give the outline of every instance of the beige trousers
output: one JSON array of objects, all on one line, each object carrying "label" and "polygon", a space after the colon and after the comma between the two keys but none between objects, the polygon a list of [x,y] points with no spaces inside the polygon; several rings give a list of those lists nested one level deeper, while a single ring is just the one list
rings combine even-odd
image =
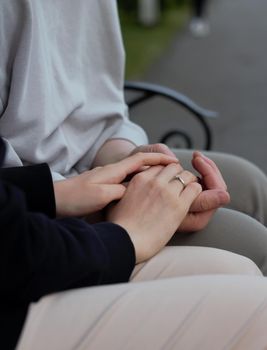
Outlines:
[{"label": "beige trousers", "polygon": [[267,281],[253,262],[246,258],[229,252],[211,248],[191,247],[167,247],[148,262],[136,266],[131,279],[132,283],[87,288],[51,295],[32,305],[17,350],[103,350],[107,349],[111,350],[146,349],[150,350],[169,349],[206,349],[255,349],[262,349],[267,346],[267,334],[266,330],[267,318]]}]

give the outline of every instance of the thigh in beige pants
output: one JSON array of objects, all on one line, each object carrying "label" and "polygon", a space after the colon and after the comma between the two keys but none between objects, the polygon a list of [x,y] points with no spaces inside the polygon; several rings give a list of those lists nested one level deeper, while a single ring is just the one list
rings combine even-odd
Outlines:
[{"label": "thigh in beige pants", "polygon": [[[151,350],[168,349],[257,349],[267,346],[267,313],[265,306],[267,295],[267,283],[254,263],[248,259],[231,253],[210,248],[180,247],[169,247],[146,263],[137,266],[132,275],[132,283],[86,288],[47,296],[31,307],[19,345],[17,350],[78,349],[91,350],[147,349]],[[222,274],[202,276],[206,273]]]}]

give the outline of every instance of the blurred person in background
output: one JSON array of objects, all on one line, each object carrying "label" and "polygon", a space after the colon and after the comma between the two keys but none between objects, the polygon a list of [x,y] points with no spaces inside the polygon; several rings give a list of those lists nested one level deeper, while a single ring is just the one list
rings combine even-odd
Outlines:
[{"label": "blurred person in background", "polygon": [[207,11],[208,1],[210,0],[192,0],[192,17],[189,25],[192,35],[199,38],[204,37],[208,35],[210,31],[210,28],[207,17]]}]

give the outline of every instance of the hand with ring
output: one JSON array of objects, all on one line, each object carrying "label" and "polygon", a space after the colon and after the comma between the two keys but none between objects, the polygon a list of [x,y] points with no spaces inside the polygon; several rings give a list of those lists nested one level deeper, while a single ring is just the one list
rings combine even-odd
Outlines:
[{"label": "hand with ring", "polygon": [[126,229],[134,245],[136,253],[136,261],[141,262],[150,258],[166,245],[179,226],[184,220],[193,202],[202,191],[201,185],[196,182],[196,177],[188,171],[183,170],[180,164],[173,163],[166,166],[153,166],[135,175],[128,184],[127,188],[124,195],[118,203],[108,209],[107,215],[107,219],[112,222],[118,224]]}]

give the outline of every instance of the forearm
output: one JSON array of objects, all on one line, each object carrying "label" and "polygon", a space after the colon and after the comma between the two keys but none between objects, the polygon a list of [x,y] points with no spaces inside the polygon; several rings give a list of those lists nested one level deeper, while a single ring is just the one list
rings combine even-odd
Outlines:
[{"label": "forearm", "polygon": [[0,289],[0,295],[10,300],[33,301],[47,294],[79,286],[86,286],[110,283],[127,282],[135,263],[135,252],[130,238],[127,233],[122,227],[109,223],[89,225],[82,220],[74,219],[51,220],[44,215],[28,212],[23,193],[16,188],[0,182],[0,223],[2,228],[0,241],[2,247],[0,276],[2,283]]},{"label": "forearm", "polygon": [[112,140],[107,140],[99,150],[95,158],[93,163],[93,167],[102,166],[119,161],[128,156],[136,147],[136,145],[130,141],[125,139],[110,139]]}]

